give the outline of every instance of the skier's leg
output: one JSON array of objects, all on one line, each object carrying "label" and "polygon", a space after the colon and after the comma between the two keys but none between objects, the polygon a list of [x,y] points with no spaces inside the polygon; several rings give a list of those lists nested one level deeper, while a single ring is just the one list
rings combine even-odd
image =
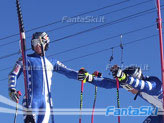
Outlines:
[{"label": "skier's leg", "polygon": [[[27,123],[31,122],[32,123],[36,123],[36,119],[35,114],[27,115],[26,113],[26,109],[24,108],[24,114],[23,115],[24,123]],[[25,95],[24,97],[23,100],[22,104],[23,102],[23,107],[25,107],[27,108]]]},{"label": "skier's leg", "polygon": [[163,123],[163,119],[162,115],[157,115],[159,116],[150,116],[145,119],[143,123]]},{"label": "skier's leg", "polygon": [[[24,108],[25,106],[26,108],[26,100],[24,95],[23,100],[22,104]],[[25,108],[23,109],[24,111],[23,117],[24,123],[25,121],[27,114],[26,116]]]},{"label": "skier's leg", "polygon": [[36,123],[48,123],[50,115],[50,107],[49,103],[45,101],[40,109],[41,109],[41,110],[43,114],[39,114],[38,118],[38,122]]}]

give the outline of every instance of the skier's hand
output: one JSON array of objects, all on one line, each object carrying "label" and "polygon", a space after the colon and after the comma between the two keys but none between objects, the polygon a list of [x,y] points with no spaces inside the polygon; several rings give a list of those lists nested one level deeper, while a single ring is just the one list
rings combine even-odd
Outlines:
[{"label": "skier's hand", "polygon": [[102,73],[98,72],[100,71],[96,71],[91,75],[98,77],[102,77]]},{"label": "skier's hand", "polygon": [[35,123],[34,116],[32,115],[27,115],[25,119],[25,123]]},{"label": "skier's hand", "polygon": [[85,82],[88,81],[88,82],[92,82],[93,78],[93,75],[89,74],[84,68],[81,68],[78,72],[78,80]]},{"label": "skier's hand", "polygon": [[110,70],[111,71],[114,78],[121,78],[122,74],[122,70],[116,65],[115,65],[111,67]]},{"label": "skier's hand", "polygon": [[19,99],[21,95],[22,95],[20,91],[16,91],[16,89],[10,89],[9,95],[12,100],[17,103],[19,102]]},{"label": "skier's hand", "polygon": [[122,83],[126,82],[127,78],[127,76],[117,65],[113,65],[115,66],[111,67],[110,71],[111,71],[114,78],[118,78],[119,82],[124,82]]}]

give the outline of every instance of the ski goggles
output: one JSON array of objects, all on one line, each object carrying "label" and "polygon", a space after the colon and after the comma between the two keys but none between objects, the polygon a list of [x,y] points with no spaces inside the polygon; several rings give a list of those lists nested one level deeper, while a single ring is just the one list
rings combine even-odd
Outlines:
[{"label": "ski goggles", "polygon": [[41,46],[41,41],[38,39],[33,39],[32,42],[32,46],[36,47],[37,45]]}]

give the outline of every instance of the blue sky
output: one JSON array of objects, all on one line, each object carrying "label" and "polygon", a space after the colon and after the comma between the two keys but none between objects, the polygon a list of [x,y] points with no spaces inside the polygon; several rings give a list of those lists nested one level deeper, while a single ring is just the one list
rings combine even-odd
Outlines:
[{"label": "blue sky", "polygon": [[[62,22],[50,25],[44,28],[40,28],[26,33],[27,41],[27,48],[30,48],[30,42],[32,33],[36,31],[47,31],[52,42],[48,51],[47,56],[54,54],[52,57],[64,63],[67,67],[78,70],[82,67],[84,67],[91,73],[97,70],[103,73],[103,76],[108,77],[112,77],[106,68],[109,63],[109,59],[112,54],[111,48],[120,45],[120,36],[122,33],[122,43],[134,42],[124,46],[123,60],[125,66],[133,64],[140,66],[144,69],[144,66],[148,66],[148,70],[142,70],[145,75],[152,75],[161,78],[160,59],[158,31],[156,28],[156,22],[157,14],[156,9],[149,10],[156,7],[155,1],[151,0],[128,0],[124,3],[123,0],[112,0],[108,1],[104,0],[85,0],[81,1],[77,0],[70,0],[68,1],[64,0],[56,1],[48,0],[44,1],[24,0],[20,0],[21,4],[24,22],[25,30],[30,30],[36,27],[49,24],[57,21],[61,21],[65,16],[70,17],[106,6],[121,2],[121,4],[109,7],[105,9],[84,15],[81,17],[88,17],[86,16],[96,17],[105,14],[103,17],[105,18],[104,22],[90,23],[78,23]],[[6,58],[1,58],[2,57],[17,52],[19,49],[19,35],[8,38],[2,40],[2,38],[19,33],[16,9],[15,0],[1,0],[0,8],[1,14],[1,21],[0,25],[1,29],[0,37],[0,69],[1,78],[0,94],[8,98],[8,86],[7,77],[12,68],[1,70],[3,69],[14,66],[16,60],[20,57],[20,53]],[[53,102],[55,108],[79,108],[80,96],[80,82],[75,80],[71,80],[55,72],[53,77],[52,92]],[[116,97],[116,89],[109,90],[102,88],[98,88],[96,108],[105,108],[108,106],[117,106]],[[136,101],[133,100],[134,96],[121,88],[120,93],[120,105],[125,108],[129,106],[137,107],[150,105],[139,97]],[[84,87],[84,99],[83,108],[92,108],[94,96],[94,86],[88,83]],[[58,123],[70,122],[71,123],[78,122],[78,116],[64,116],[55,116],[55,122]],[[94,123],[104,122],[102,123],[111,122],[117,122],[117,117],[112,116],[108,117],[104,116],[95,116]],[[121,117],[121,123],[141,123],[146,117]],[[67,38],[61,40],[61,38],[101,25],[106,23],[110,23],[108,26]],[[114,50],[114,59],[111,64],[120,64],[121,60],[121,49],[117,47]],[[7,114],[1,113],[0,116],[1,122],[13,122],[14,114]],[[17,89],[24,92],[23,76],[21,76],[17,83]],[[82,116],[82,123],[90,123],[90,116]],[[10,106],[0,103],[0,107],[10,108]],[[18,114],[18,123],[22,121],[22,116]],[[59,29],[59,28],[73,23],[74,25]],[[59,53],[70,49],[76,49],[62,53]],[[115,37],[104,41],[100,41],[111,37]],[[98,42],[91,45],[86,45],[94,42]],[[161,1],[161,5],[164,5],[164,1]],[[126,7],[137,5],[130,8]],[[126,20],[122,20],[122,18],[126,18]],[[31,49],[28,53],[32,53]],[[13,41],[15,43],[8,43]],[[88,55],[93,53],[95,55]],[[145,11],[149,13],[143,13]],[[141,13],[144,15],[140,16]],[[75,60],[68,61],[71,59]],[[59,40],[54,42],[54,40]],[[83,47],[77,48],[79,46]],[[102,50],[106,51],[100,52]],[[74,59],[80,57],[79,59]],[[121,9],[126,8],[128,9]]]}]

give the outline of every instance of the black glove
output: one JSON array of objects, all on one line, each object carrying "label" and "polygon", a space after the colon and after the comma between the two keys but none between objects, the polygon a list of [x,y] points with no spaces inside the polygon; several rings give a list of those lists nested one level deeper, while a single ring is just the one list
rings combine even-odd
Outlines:
[{"label": "black glove", "polygon": [[78,80],[83,81],[86,77],[85,73],[87,73],[87,71],[83,68],[81,68],[78,72]]},{"label": "black glove", "polygon": [[111,71],[114,78],[118,78],[119,82],[125,83],[127,80],[127,76],[117,65],[113,65],[115,66],[111,67],[110,71]]},{"label": "black glove", "polygon": [[98,72],[100,71],[96,71],[91,75],[98,77],[102,77],[102,73]]},{"label": "black glove", "polygon": [[15,102],[18,103],[19,101],[20,96],[22,95],[20,91],[17,91],[16,93],[16,89],[10,89],[9,92],[10,90],[9,94],[10,98]]},{"label": "black glove", "polygon": [[93,78],[93,75],[89,74],[84,68],[81,68],[78,72],[78,80],[85,82],[88,81],[88,82],[92,82]]},{"label": "black glove", "polygon": [[25,123],[35,123],[34,116],[32,115],[27,115],[25,119]]}]

